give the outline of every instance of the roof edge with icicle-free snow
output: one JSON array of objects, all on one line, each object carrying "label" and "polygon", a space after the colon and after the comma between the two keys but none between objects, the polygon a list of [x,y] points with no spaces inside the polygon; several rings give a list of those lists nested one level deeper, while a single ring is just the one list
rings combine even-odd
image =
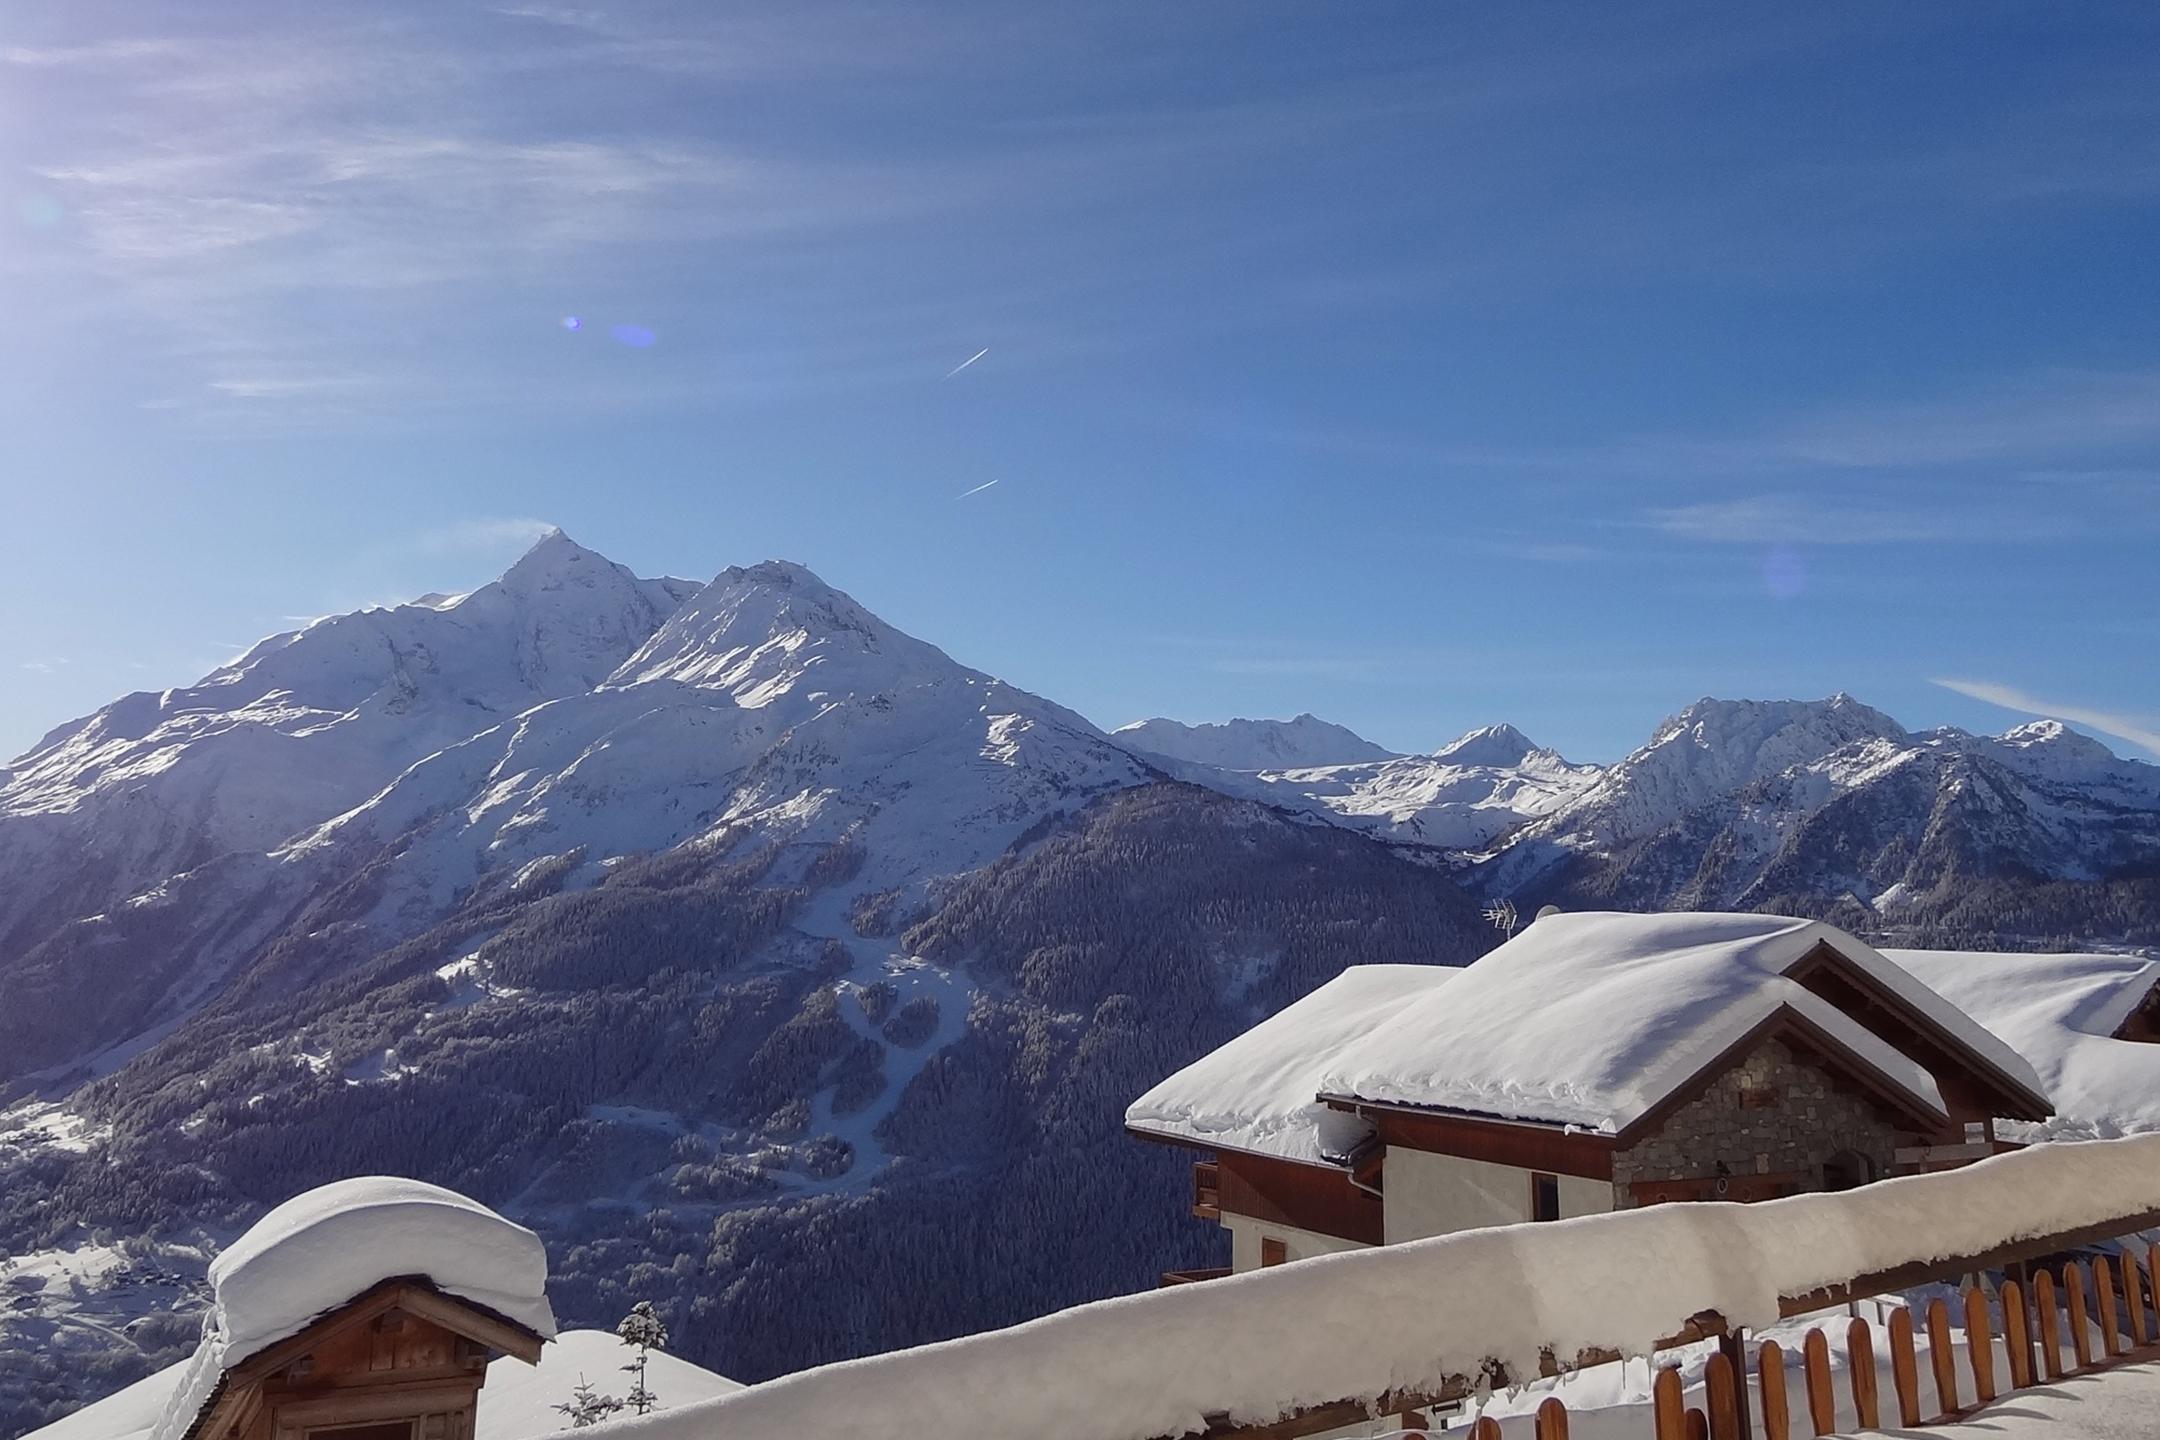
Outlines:
[{"label": "roof edge with icicle-free snow", "polygon": [[1413,1107],[1619,1135],[1699,1079],[1706,1064],[1783,1013],[1830,1041],[1919,1114],[1949,1119],[1933,1074],[1791,974],[1826,952],[2026,1108],[2048,1106],[2046,1090],[2032,1068],[2012,1047],[1866,943],[1824,922],[1769,915],[1584,913],[1549,914],[1468,967],[1359,966],[1159,1084],[1128,1108],[1127,1127],[1146,1137],[1317,1163],[1340,1163],[1350,1141],[1329,1133],[1320,1099]]}]

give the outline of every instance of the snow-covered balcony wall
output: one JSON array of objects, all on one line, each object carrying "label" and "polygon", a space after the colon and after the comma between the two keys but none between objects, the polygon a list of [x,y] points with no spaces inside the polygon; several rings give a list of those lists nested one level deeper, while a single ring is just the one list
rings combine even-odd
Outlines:
[{"label": "snow-covered balcony wall", "polygon": [[506,1354],[533,1363],[555,1327],[545,1294],[546,1258],[539,1238],[462,1195],[417,1181],[369,1176],[328,1185],[278,1205],[211,1264],[213,1299],[200,1344],[148,1440],[308,1440],[334,1432],[338,1440],[472,1440],[476,1407],[490,1358]]},{"label": "snow-covered balcony wall", "polygon": [[1465,1396],[1491,1363],[1508,1376],[1532,1377],[1550,1360],[1646,1354],[1710,1323],[1731,1334],[1896,1286],[1913,1267],[1954,1276],[1994,1265],[2022,1245],[2033,1255],[2099,1235],[2128,1235],[2160,1220],[2160,1135],[2122,1140],[2037,1146],[1950,1171],[1898,1178],[1848,1191],[1761,1202],[1660,1205],[1539,1225],[1509,1225],[1345,1253],[1078,1307],[1009,1329],[811,1370],[610,1427],[613,1440],[791,1440],[853,1427],[906,1437],[1058,1436],[1058,1440],[1140,1440],[1270,1424],[1355,1403],[1383,1414],[1421,1397]]}]

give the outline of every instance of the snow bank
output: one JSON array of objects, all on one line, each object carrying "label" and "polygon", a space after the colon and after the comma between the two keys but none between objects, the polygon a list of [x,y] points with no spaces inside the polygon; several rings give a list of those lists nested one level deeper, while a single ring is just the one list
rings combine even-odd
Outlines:
[{"label": "snow bank", "polygon": [[2160,982],[2160,963],[2140,956],[2116,954],[2028,954],[1890,949],[1884,954],[1954,1002],[2012,1045],[2037,1071],[2055,1103],[2055,1117],[2041,1125],[2014,1131],[2031,1138],[2104,1138],[2160,1130],[2160,1044],[2115,1039],[2113,1035]]},{"label": "snow bank", "polygon": [[1754,1329],[1776,1321],[1779,1299],[1911,1261],[1944,1259],[2137,1214],[2160,1204],[2160,1136],[2036,1147],[1960,1170],[1751,1205],[1675,1204],[1566,1221],[1485,1229],[1336,1255],[1079,1307],[1010,1329],[808,1371],[708,1402],[611,1426],[623,1440],[791,1440],[871,1415],[889,1433],[948,1437],[1047,1434],[1066,1440],[1139,1440],[1197,1429],[1216,1411],[1242,1423],[1265,1423],[1301,1406],[1436,1386],[1493,1355],[1520,1373],[1533,1371],[1545,1346],[1564,1356],[1598,1346],[1638,1355],[1706,1309]]},{"label": "snow bank", "polygon": [[423,1274],[443,1291],[474,1301],[547,1337],[555,1328],[545,1295],[546,1255],[539,1237],[462,1195],[424,1182],[390,1177],[364,1177],[341,1181],[301,1194],[271,1210],[209,1266],[216,1316],[231,1360],[237,1362],[388,1277]]},{"label": "snow bank", "polygon": [[214,1298],[204,1322],[204,1335],[151,1439],[174,1440],[185,1432],[227,1369],[390,1277],[423,1275],[445,1292],[476,1302],[548,1338],[556,1327],[545,1295],[546,1255],[539,1237],[462,1195],[424,1182],[391,1177],[358,1177],[308,1191],[272,1209],[208,1267]]}]

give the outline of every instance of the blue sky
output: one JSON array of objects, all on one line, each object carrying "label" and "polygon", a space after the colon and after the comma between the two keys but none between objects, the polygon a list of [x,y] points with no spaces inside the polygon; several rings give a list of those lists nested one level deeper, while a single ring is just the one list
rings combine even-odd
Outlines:
[{"label": "blue sky", "polygon": [[972,4],[97,4],[15,0],[0,25],[0,753],[125,690],[183,683],[292,618],[475,584],[504,568],[545,521],[641,571],[697,575],[775,555],[803,561],[902,627],[1102,722],[1317,712],[1404,749],[1502,718],[1582,759],[1613,759],[1696,696],[1857,694],[1908,722],[1999,730],[2030,709],[2078,720],[2130,755],[2160,747],[2160,211],[2160,10],[2144,5]]}]

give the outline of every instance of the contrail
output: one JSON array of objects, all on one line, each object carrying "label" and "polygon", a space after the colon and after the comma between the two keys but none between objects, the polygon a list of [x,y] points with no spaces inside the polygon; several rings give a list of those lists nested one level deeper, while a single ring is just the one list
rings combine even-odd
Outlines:
[{"label": "contrail", "polygon": [[953,497],[955,501],[963,499],[986,490],[999,483],[999,479],[993,479]]},{"label": "contrail", "polygon": [[971,366],[989,352],[987,346],[948,373],[947,378],[951,378]]}]

